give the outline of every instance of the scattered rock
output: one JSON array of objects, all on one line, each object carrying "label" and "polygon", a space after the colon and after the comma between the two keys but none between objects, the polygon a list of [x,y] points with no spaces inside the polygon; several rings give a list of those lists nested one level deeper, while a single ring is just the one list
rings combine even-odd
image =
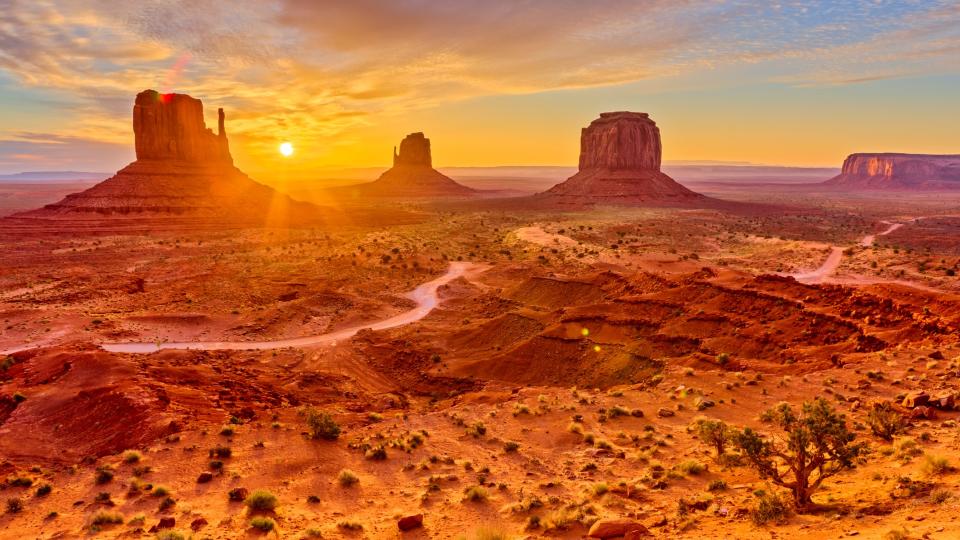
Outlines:
[{"label": "scattered rock", "polygon": [[213,478],[213,474],[209,472],[203,472],[198,476],[197,480],[197,483],[206,483],[211,482]]},{"label": "scattered rock", "polygon": [[667,417],[671,417],[675,416],[675,412],[672,410],[665,408],[661,408],[657,410],[657,415],[660,417],[666,418]]},{"label": "scattered rock", "polygon": [[929,395],[923,391],[914,391],[907,394],[902,401],[902,406],[909,408],[913,408],[927,405],[929,401]]},{"label": "scattered rock", "polygon": [[231,489],[228,496],[230,501],[238,502],[242,502],[248,497],[249,493],[248,489],[243,487],[239,487],[237,488]]},{"label": "scattered rock", "polygon": [[594,523],[590,528],[587,537],[606,539],[624,536],[630,533],[634,533],[645,536],[650,534],[646,527],[642,524],[636,521],[628,519],[601,519]]},{"label": "scattered rock", "polygon": [[200,517],[196,519],[191,522],[190,526],[193,531],[198,531],[209,523],[205,518]]},{"label": "scattered rock", "polygon": [[157,524],[150,528],[148,532],[152,533],[156,533],[160,530],[174,528],[176,524],[176,521],[174,517],[162,517]]},{"label": "scattered rock", "polygon": [[402,531],[408,531],[417,528],[422,527],[424,518],[423,514],[416,514],[402,517],[398,520],[398,528]]}]

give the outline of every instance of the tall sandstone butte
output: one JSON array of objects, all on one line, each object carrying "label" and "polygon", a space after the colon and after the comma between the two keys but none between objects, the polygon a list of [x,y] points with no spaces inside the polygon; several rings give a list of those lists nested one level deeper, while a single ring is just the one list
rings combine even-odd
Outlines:
[{"label": "tall sandstone butte", "polygon": [[824,183],[835,188],[862,190],[960,189],[960,155],[936,155],[893,153],[856,153],[848,156],[845,160],[840,174]]},{"label": "tall sandstone butte", "polygon": [[662,151],[659,129],[647,113],[625,112],[604,112],[581,132],[581,148],[578,173],[538,196],[558,203],[575,205],[596,203],[618,205],[690,203],[706,198],[688,189],[660,171]]},{"label": "tall sandstone butte", "polygon": [[477,195],[477,191],[462,185],[432,168],[431,142],[421,131],[407,135],[399,144],[399,154],[395,146],[393,156],[393,167],[386,171],[374,182],[332,189],[334,194],[347,195],[356,198],[366,197],[417,198],[468,197]]},{"label": "tall sandstone butte", "polygon": [[218,112],[218,130],[216,134],[205,126],[201,101],[184,94],[161,94],[151,89],[137,94],[132,117],[137,160],[122,169],[114,176],[82,192],[69,195],[59,202],[18,216],[32,218],[76,219],[108,217],[161,217],[180,216],[221,219],[226,221],[265,222],[269,219],[272,224],[313,219],[317,208],[312,205],[296,201],[254,181],[233,165],[225,128],[225,116],[222,108]]}]

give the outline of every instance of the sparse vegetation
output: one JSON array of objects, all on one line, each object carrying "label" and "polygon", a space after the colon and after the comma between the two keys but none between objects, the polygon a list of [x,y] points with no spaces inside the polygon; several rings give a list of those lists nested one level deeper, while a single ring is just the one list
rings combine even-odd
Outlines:
[{"label": "sparse vegetation", "polygon": [[348,469],[342,469],[338,475],[338,483],[343,487],[350,487],[358,483],[359,479],[357,475],[352,471]]},{"label": "sparse vegetation", "polygon": [[770,421],[775,423],[784,432],[783,443],[761,436],[748,427],[737,435],[736,442],[749,462],[758,472],[760,476],[792,491],[795,505],[802,509],[812,503],[811,496],[822,485],[823,481],[845,469],[854,467],[855,461],[865,450],[863,443],[854,443],[855,435],[848,430],[844,415],[837,414],[823,397],[804,404],[799,415],[789,404],[782,404],[769,411]]},{"label": "sparse vegetation", "polygon": [[270,518],[261,516],[257,516],[252,518],[250,522],[250,527],[259,530],[263,532],[269,532],[275,529],[276,525],[275,521]]},{"label": "sparse vegetation", "polygon": [[275,510],[278,503],[277,497],[270,492],[265,490],[256,490],[250,494],[244,502],[249,509],[256,511],[269,512]]},{"label": "sparse vegetation", "polygon": [[887,441],[891,441],[904,430],[906,424],[904,419],[900,413],[895,410],[889,402],[883,402],[873,406],[869,412],[866,421],[873,434]]},{"label": "sparse vegetation", "polygon": [[335,440],[340,437],[341,428],[329,413],[317,410],[309,406],[304,412],[307,425],[310,430],[310,435],[312,439]]}]

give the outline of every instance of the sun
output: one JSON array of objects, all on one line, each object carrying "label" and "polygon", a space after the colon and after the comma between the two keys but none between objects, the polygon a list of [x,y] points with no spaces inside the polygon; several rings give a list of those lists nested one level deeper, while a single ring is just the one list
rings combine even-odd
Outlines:
[{"label": "sun", "polygon": [[279,147],[279,151],[283,156],[287,157],[291,156],[294,152],[294,148],[291,142],[282,142]]}]

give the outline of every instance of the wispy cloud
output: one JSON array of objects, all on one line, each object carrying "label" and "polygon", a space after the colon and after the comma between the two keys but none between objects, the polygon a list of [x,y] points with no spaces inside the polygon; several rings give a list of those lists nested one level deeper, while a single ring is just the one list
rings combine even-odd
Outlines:
[{"label": "wispy cloud", "polygon": [[[771,66],[765,80],[797,85],[856,84],[879,79],[960,70],[960,5],[948,0],[918,3],[885,1],[811,2],[632,0],[449,0],[289,0],[220,2],[215,0],[148,0],[136,2],[101,0],[0,0],[0,67],[22,87],[58,93],[75,119],[53,134],[116,144],[129,139],[128,115],[132,94],[145,88],[185,91],[231,109],[230,131],[247,144],[251,156],[269,151],[277,132],[291,132],[320,139],[336,137],[377,118],[471,97],[605,86],[704,70],[722,74],[725,67],[739,65]],[[0,137],[11,138],[0,123]]]}]

